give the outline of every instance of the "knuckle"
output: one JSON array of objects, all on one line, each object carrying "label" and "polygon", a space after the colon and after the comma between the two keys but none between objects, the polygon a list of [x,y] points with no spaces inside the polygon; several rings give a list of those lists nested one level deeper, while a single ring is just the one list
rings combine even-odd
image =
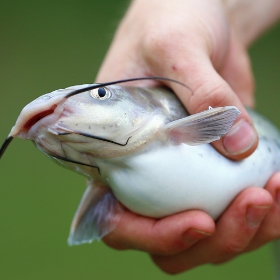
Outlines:
[{"label": "knuckle", "polygon": [[194,91],[194,93],[190,100],[191,104],[192,107],[195,108],[195,112],[199,112],[209,108],[209,106],[212,106],[213,108],[223,106],[224,106],[233,102],[230,102],[232,98],[228,93],[229,89],[228,85],[224,82],[214,85],[213,86],[212,82],[206,81],[197,87]]},{"label": "knuckle", "polygon": [[163,231],[161,226],[157,227],[156,225],[155,227],[153,227],[150,233],[151,238],[152,242],[150,244],[149,248],[149,252],[157,255],[164,256],[170,256],[175,254],[186,249],[186,245],[181,235],[182,234],[176,234],[178,233],[173,231],[175,230],[171,228],[168,230]]},{"label": "knuckle", "polygon": [[172,27],[168,28],[155,28],[148,33],[145,37],[142,43],[143,45],[144,55],[149,56],[148,58],[152,59],[159,58],[163,59],[173,54],[174,54],[174,52],[178,47],[177,48],[180,38],[180,36],[178,36],[178,32]]},{"label": "knuckle", "polygon": [[178,242],[178,244],[174,242],[169,244],[163,243],[157,243],[156,246],[152,247],[149,251],[162,256],[169,256],[177,253],[178,252],[182,251],[186,247],[182,242]]},{"label": "knuckle", "polygon": [[243,250],[244,252],[245,246],[243,244],[238,241],[231,240],[227,240],[229,241],[224,242],[221,247],[220,249],[223,255],[227,256],[230,255],[234,255],[242,252]]},{"label": "knuckle", "polygon": [[167,256],[173,253],[172,252],[171,250],[170,252],[170,248],[169,248],[163,244],[161,245],[157,243],[156,245],[151,247],[150,249],[150,253],[151,252],[164,256]]}]

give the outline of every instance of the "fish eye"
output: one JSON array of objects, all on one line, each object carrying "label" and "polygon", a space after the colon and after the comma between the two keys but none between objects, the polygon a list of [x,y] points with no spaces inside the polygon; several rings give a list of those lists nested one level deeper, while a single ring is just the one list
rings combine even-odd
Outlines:
[{"label": "fish eye", "polygon": [[107,99],[111,97],[111,93],[108,89],[104,87],[99,87],[101,88],[97,88],[90,91],[91,98],[92,96],[93,98],[103,100]]}]

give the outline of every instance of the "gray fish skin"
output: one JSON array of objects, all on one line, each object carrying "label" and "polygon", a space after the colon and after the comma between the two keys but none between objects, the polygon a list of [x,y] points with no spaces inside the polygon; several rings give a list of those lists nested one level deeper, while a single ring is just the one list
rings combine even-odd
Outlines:
[{"label": "gray fish skin", "polygon": [[[114,228],[118,215],[122,210],[117,201],[119,201],[133,212],[150,217],[159,218],[189,209],[199,209],[205,211],[216,220],[240,191],[251,186],[263,187],[273,173],[280,170],[280,135],[277,129],[264,118],[255,112],[249,111],[258,132],[260,140],[257,150],[249,157],[241,161],[232,161],[219,154],[209,143],[218,139],[229,130],[239,112],[235,107],[214,108],[195,115],[189,116],[180,102],[173,93],[166,89],[160,88],[147,89],[130,87],[107,86],[105,98],[98,98],[96,90],[84,92],[63,100],[64,90],[56,91],[38,98],[26,106],[9,135],[32,140],[39,150],[58,163],[85,176],[88,181],[88,187],[74,216],[68,241],[70,245],[91,242],[95,239],[100,239]],[[26,123],[40,112],[54,107],[54,111],[36,122],[27,130]],[[36,104],[46,104],[41,108]],[[72,91],[69,87],[65,92]]]}]

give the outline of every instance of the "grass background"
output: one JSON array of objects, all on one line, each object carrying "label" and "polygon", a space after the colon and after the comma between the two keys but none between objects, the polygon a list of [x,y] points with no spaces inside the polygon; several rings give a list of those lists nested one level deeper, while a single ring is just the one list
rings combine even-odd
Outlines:
[{"label": "grass background", "polygon": [[[241,256],[226,264],[215,266],[207,265],[176,276],[170,276],[163,273],[154,266],[146,254],[133,251],[120,252],[112,250],[100,242],[71,248],[67,246],[66,241],[71,220],[84,189],[85,183],[82,177],[57,166],[36,150],[31,143],[15,140],[7,151],[0,164],[0,271],[1,279],[156,279],[226,279],[273,279],[273,272],[270,244],[252,253]],[[126,8],[127,1],[69,0],[71,1],[0,1],[0,139],[4,139],[10,130],[23,106],[38,96],[56,89],[78,84],[93,82],[95,76],[109,45],[118,22]],[[279,109],[280,63],[280,24],[267,33],[254,44],[250,50],[256,81],[257,108],[280,127]]]}]

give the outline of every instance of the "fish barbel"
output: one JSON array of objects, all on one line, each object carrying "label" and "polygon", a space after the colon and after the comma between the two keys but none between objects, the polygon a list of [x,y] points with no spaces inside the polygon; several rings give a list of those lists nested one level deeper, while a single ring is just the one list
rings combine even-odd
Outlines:
[{"label": "fish barbel", "polygon": [[263,187],[273,173],[280,170],[280,132],[264,118],[255,112],[249,111],[259,135],[260,140],[257,150],[249,157],[240,161],[232,161],[219,154],[209,143],[218,139],[228,131],[239,114],[238,108],[232,106],[212,108],[190,116],[176,96],[166,88],[123,87],[115,85],[102,86],[94,84],[92,85],[81,85],[53,91],[34,100],[23,109],[2,148],[1,156],[12,138],[17,137],[32,140],[37,148],[54,161],[87,177],[88,185],[73,220],[68,241],[70,245],[90,242],[95,239],[100,239],[114,228],[116,214],[122,210],[118,201],[133,212],[150,217],[159,218],[189,209],[200,209],[217,219],[239,192],[245,188],[252,186]]}]

